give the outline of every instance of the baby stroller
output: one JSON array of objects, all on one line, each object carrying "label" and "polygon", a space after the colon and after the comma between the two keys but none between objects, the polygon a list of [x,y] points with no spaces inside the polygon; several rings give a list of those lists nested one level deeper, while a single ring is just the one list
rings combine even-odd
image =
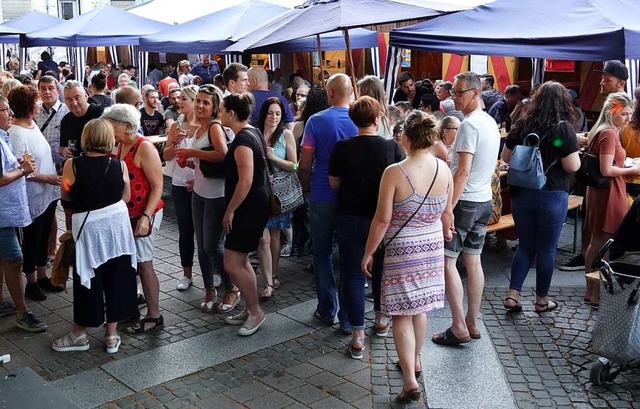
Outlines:
[{"label": "baby stroller", "polygon": [[[619,373],[640,364],[640,238],[638,234],[640,226],[640,196],[635,201],[614,235],[602,248],[594,261],[594,267],[599,270],[601,278],[601,292],[598,316],[592,332],[592,351],[601,356],[591,365],[590,380],[594,385],[602,385],[615,379]],[[607,262],[604,257],[608,251],[612,261]],[[619,364],[618,369],[612,370],[613,364]]]}]

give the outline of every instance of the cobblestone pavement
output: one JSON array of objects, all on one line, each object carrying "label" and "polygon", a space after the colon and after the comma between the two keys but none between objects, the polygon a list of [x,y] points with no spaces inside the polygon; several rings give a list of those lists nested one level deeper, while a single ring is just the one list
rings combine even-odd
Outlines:
[{"label": "cobblestone pavement", "polygon": [[[367,337],[364,360],[351,360],[345,353],[350,338],[332,327],[325,327],[289,341],[266,348],[106,404],[104,408],[191,407],[222,408],[230,407],[267,408],[291,407],[334,408],[348,407],[369,408],[388,408],[402,387],[401,375],[395,365],[397,358],[391,332],[387,338]],[[582,289],[577,287],[552,287],[553,297],[562,305],[558,311],[540,315],[533,313],[533,304],[526,304],[523,314],[506,315],[502,307],[503,287],[486,288],[482,312],[483,320],[495,348],[518,407],[615,408],[640,408],[640,369],[623,372],[613,383],[598,387],[591,385],[588,378],[591,366],[597,357],[589,351],[590,330],[598,314],[581,304]],[[0,368],[0,376],[19,367],[28,366],[45,379],[51,381],[96,368],[111,361],[123,359],[162,346],[168,345],[224,327],[223,315],[202,313],[199,309],[204,293],[196,262],[194,288],[180,293],[175,288],[180,272],[177,243],[177,226],[169,198],[163,195],[167,204],[163,223],[156,243],[155,267],[159,277],[161,306],[166,325],[163,331],[135,336],[123,335],[123,344],[119,353],[108,356],[102,346],[102,328],[90,332],[91,349],[87,352],[62,354],[51,351],[50,342],[69,331],[72,315],[71,293],[51,294],[45,302],[29,303],[33,312],[50,326],[45,334],[31,334],[15,329],[13,317],[0,318],[0,353],[11,353],[12,362]],[[310,258],[282,259],[279,274],[282,284],[275,297],[263,305],[268,314],[315,298],[312,275],[304,270]],[[485,257],[483,263],[488,274],[502,275],[512,256],[510,249]],[[424,408],[428,406],[429,396],[424,397],[409,407]],[[368,313],[368,325],[372,326],[373,313]],[[427,383],[436,374],[425,374]],[[533,300],[533,290],[529,289],[528,299]]]},{"label": "cobblestone pavement", "polygon": [[636,369],[622,372],[613,383],[602,386],[594,386],[588,381],[592,363],[599,357],[590,352],[591,330],[598,313],[583,304],[584,287],[580,288],[565,287],[552,289],[552,298],[560,304],[559,310],[543,314],[535,314],[532,302],[527,304],[525,299],[534,300],[536,295],[531,288],[527,297],[522,297],[524,311],[518,314],[506,314],[502,306],[505,289],[489,289],[485,291],[486,301],[483,305],[483,320],[490,334],[519,408],[555,407],[564,408],[640,408],[640,370]]}]

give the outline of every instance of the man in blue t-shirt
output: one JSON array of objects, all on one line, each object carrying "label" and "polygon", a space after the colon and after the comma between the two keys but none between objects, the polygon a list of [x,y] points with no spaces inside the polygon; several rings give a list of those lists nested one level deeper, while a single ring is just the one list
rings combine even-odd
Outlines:
[{"label": "man in blue t-shirt", "polygon": [[352,85],[349,77],[344,74],[335,74],[329,78],[326,87],[328,97],[331,107],[310,117],[306,124],[302,141],[302,151],[299,164],[299,177],[305,192],[309,192],[311,237],[313,243],[314,273],[318,302],[315,317],[328,324],[333,324],[337,313],[343,332],[351,333],[351,327],[345,314],[339,311],[336,284],[331,260],[335,227],[336,209],[336,191],[331,188],[328,177],[329,160],[334,147],[338,141],[357,135],[357,128],[348,115],[349,101],[352,91]]},{"label": "man in blue t-shirt", "polygon": [[250,124],[258,128],[259,115],[262,105],[268,98],[275,97],[281,101],[284,108],[283,116],[284,120],[284,124],[287,129],[293,130],[294,118],[288,105],[288,101],[280,94],[269,90],[268,73],[261,67],[253,67],[248,70],[248,79],[249,83],[248,87],[254,98],[255,104],[251,114]]}]

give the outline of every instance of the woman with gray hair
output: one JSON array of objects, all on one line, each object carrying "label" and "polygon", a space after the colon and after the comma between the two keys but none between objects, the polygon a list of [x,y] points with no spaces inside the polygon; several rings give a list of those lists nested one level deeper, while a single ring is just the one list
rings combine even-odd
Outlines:
[{"label": "woman with gray hair", "polygon": [[135,334],[144,332],[162,327],[164,323],[159,307],[159,283],[153,267],[154,238],[159,228],[162,217],[163,202],[161,198],[163,183],[162,167],[158,153],[154,145],[136,131],[140,128],[140,112],[133,106],[126,104],[115,104],[104,111],[102,118],[108,120],[114,128],[115,140],[119,143],[117,157],[127,165],[131,187],[131,197],[127,204],[136,244],[137,267],[147,305],[147,315],[134,326],[127,328],[127,332]]}]

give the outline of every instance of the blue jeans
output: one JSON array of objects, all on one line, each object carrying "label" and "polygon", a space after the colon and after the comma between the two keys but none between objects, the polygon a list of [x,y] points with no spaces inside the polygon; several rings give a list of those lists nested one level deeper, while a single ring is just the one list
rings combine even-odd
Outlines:
[{"label": "blue jeans", "polygon": [[[336,203],[310,202],[310,226],[313,252],[314,272],[314,277],[318,301],[317,311],[322,319],[329,321],[333,321],[338,311],[338,300],[336,283],[332,263],[333,242],[336,220]],[[348,321],[345,314],[338,313],[338,317],[343,327],[348,327]]]},{"label": "blue jeans", "polygon": [[18,238],[17,232],[15,227],[0,227],[0,261],[11,262],[22,261],[22,251],[19,243]]},{"label": "blue jeans", "polygon": [[336,233],[338,241],[340,260],[340,271],[339,294],[340,310],[345,312],[352,329],[361,330],[365,328],[364,313],[365,302],[364,297],[364,286],[367,281],[361,268],[361,264],[371,223],[370,219],[352,216],[337,216]]},{"label": "blue jeans", "polygon": [[547,297],[554,269],[557,244],[567,214],[568,194],[565,190],[537,190],[521,189],[521,192],[511,199],[513,217],[519,237],[519,244],[512,263],[510,288],[520,292],[526,277],[535,257],[536,261],[536,294],[540,297]]},{"label": "blue jeans", "polygon": [[212,199],[204,198],[194,192],[192,195],[192,209],[193,219],[198,251],[198,258],[203,278],[205,288],[210,289],[214,288],[214,283],[213,279],[214,267],[221,277],[226,289],[231,290],[234,286],[229,276],[224,269],[223,256],[223,243],[224,233],[222,225],[222,221],[226,206],[224,197],[216,198]]},{"label": "blue jeans", "polygon": [[194,243],[194,227],[192,213],[192,193],[185,187],[172,185],[171,190],[171,195],[177,220],[179,235],[179,250],[182,267],[192,267],[195,248]]}]

